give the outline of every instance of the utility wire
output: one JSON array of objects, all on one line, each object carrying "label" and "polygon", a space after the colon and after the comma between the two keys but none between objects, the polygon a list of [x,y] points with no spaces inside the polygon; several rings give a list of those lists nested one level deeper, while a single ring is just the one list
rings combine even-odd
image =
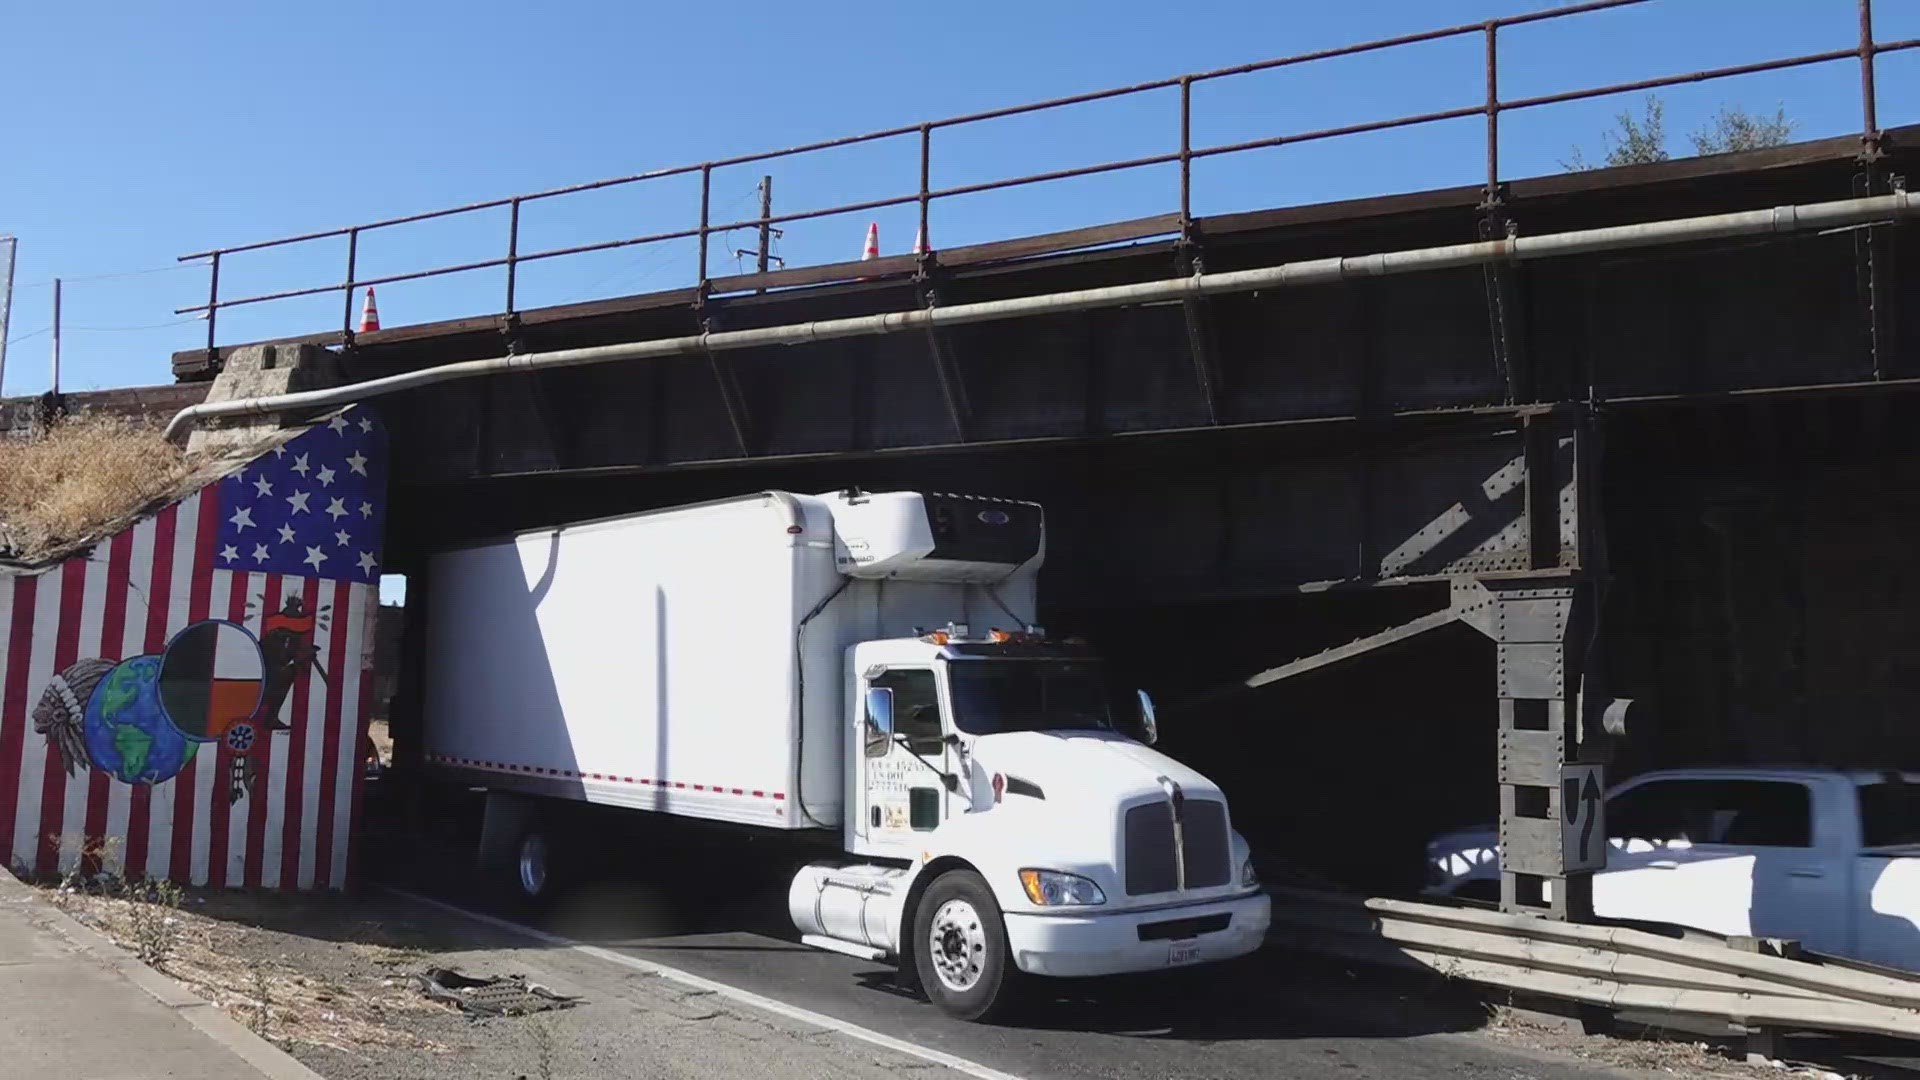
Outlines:
[{"label": "utility wire", "polygon": [[90,332],[121,332],[147,330],[181,325],[206,321],[198,316],[150,324],[114,326],[63,326],[63,329]]},{"label": "utility wire", "polygon": [[[188,269],[201,268],[204,264],[200,262],[185,262],[125,271],[111,272],[82,276],[71,276],[61,275],[60,279],[64,284],[120,279]],[[32,282],[15,283],[15,291],[50,286],[53,279],[49,278]]]}]

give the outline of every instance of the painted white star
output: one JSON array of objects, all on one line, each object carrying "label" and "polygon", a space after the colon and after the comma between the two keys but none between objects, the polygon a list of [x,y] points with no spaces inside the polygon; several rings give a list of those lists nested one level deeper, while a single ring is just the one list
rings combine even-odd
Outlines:
[{"label": "painted white star", "polygon": [[335,537],[339,546],[349,546],[351,539],[350,534],[344,530],[340,530],[335,533]]},{"label": "painted white star", "polygon": [[363,476],[367,475],[365,466],[368,459],[357,450],[345,459],[352,472]]},{"label": "painted white star", "polygon": [[258,543],[254,545],[252,557],[257,564],[266,561],[269,556],[267,547],[262,543]]},{"label": "painted white star", "polygon": [[297,456],[295,462],[291,467],[295,471],[300,473],[304,479],[310,470],[308,460],[310,455],[304,453]]},{"label": "painted white star", "polygon": [[233,545],[224,545],[218,556],[229,564],[239,557],[239,553]]},{"label": "painted white star", "polygon": [[291,513],[311,512],[308,503],[310,493],[297,491],[286,499],[292,508]]},{"label": "painted white star", "polygon": [[328,427],[336,433],[344,433],[348,426],[348,422],[343,417],[336,415],[333,419],[329,421]]},{"label": "painted white star", "polygon": [[284,445],[278,445],[273,448],[273,452],[277,458],[283,458],[286,451]]},{"label": "painted white star", "polygon": [[243,532],[246,527],[256,527],[251,517],[251,508],[247,507],[236,508],[233,515],[229,520],[236,528],[236,532]]},{"label": "painted white star", "polygon": [[255,481],[253,485],[260,496],[268,496],[272,494],[272,486],[263,472]]},{"label": "painted white star", "polygon": [[332,483],[336,475],[335,471],[330,468],[323,465],[317,472],[316,477],[323,487],[328,486]]},{"label": "painted white star", "polygon": [[378,563],[369,552],[362,551],[360,554],[358,562],[359,568],[366,574],[370,575]]},{"label": "painted white star", "polygon": [[294,542],[295,537],[295,533],[290,525],[284,524],[278,528],[279,542],[283,544]]},{"label": "painted white star", "polygon": [[362,417],[358,422],[360,428],[363,433],[371,433],[374,427],[374,425],[370,418]]},{"label": "painted white star", "polygon": [[370,519],[373,512],[373,505],[369,502],[363,501],[360,505],[360,513],[363,519]]},{"label": "painted white star", "polygon": [[348,516],[349,512],[345,509],[342,498],[332,498],[325,512],[337,522],[340,517]]},{"label": "painted white star", "polygon": [[302,562],[313,566],[316,572],[321,569],[321,565],[328,557],[319,546],[307,546],[307,555]]}]

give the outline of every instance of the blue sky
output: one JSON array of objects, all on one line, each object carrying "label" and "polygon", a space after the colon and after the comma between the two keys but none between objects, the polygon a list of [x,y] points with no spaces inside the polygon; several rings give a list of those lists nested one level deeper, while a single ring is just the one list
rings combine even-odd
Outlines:
[{"label": "blue sky", "polygon": [[[176,323],[171,309],[205,297],[205,268],[167,269],[184,252],[339,225],[1535,9],[1543,0],[1380,0],[1370,3],[1137,2],[771,3],[690,4],[441,2],[288,4],[106,1],[85,5],[14,5],[7,17],[6,150],[0,169],[0,231],[21,238],[6,394],[45,388],[50,277],[65,276],[65,384],[73,389],[166,381],[169,353],[204,340],[204,323]],[[1660,0],[1648,5],[1511,30],[1502,37],[1502,95],[1518,96],[1851,45],[1855,31],[1853,0]],[[1470,104],[1481,97],[1481,41],[1469,38],[1202,85],[1195,93],[1195,143],[1218,143]],[[1195,171],[1196,212],[1265,207],[1477,181],[1482,122],[1470,120],[1205,161]],[[1178,139],[1174,93],[938,133],[933,183],[942,186],[1172,149]],[[1170,167],[936,203],[932,239],[945,246],[1174,210],[1178,176]],[[1667,91],[1673,142],[1725,102],[1768,111],[1783,102],[1806,138],[1858,130],[1857,68],[1847,63]],[[692,181],[660,181],[527,208],[522,251],[687,227],[698,210]],[[917,184],[917,150],[912,139],[774,164],[777,208],[791,210],[906,192]],[[691,246],[660,245],[527,267],[520,282],[523,307],[680,286],[694,278]],[[1605,99],[1503,117],[1503,170],[1509,177],[1554,171],[1577,142],[1596,158],[1611,114],[1638,99]],[[503,211],[376,234],[362,242],[362,276],[491,257],[504,251],[506,215]],[[905,207],[791,225],[775,250],[794,265],[856,257],[868,219],[878,220],[886,253],[907,249],[915,212]],[[499,309],[503,278],[495,271],[379,290],[387,326]],[[222,284],[246,294],[339,280],[345,243],[330,241],[228,262]],[[222,313],[223,342],[336,327],[342,302],[335,296]],[[1882,126],[1920,121],[1920,50],[1880,59]],[[750,216],[758,165],[715,174],[715,215]],[[1920,37],[1920,3],[1880,0],[1880,40]],[[745,232],[715,246],[712,273],[730,272]]]}]

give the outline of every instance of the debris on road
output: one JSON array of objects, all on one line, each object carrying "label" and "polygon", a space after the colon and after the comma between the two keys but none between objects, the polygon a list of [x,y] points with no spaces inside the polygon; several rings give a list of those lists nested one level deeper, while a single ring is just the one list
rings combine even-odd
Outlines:
[{"label": "debris on road", "polygon": [[475,1017],[516,1016],[574,1006],[581,1001],[581,997],[561,995],[540,984],[531,982],[523,976],[470,977],[452,969],[432,968],[414,978],[414,986],[429,1000],[452,1006]]}]

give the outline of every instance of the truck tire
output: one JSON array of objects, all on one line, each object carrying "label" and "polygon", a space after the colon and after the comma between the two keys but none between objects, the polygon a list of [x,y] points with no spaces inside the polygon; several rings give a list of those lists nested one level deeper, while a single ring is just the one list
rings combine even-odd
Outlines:
[{"label": "truck tire", "polygon": [[949,1015],[968,1021],[989,1019],[1011,1002],[1022,976],[1011,959],[1001,910],[984,880],[974,871],[956,869],[944,873],[925,890],[914,913],[912,949],[918,979],[929,1000]]},{"label": "truck tire", "polygon": [[489,823],[481,845],[480,867],[486,887],[496,906],[511,916],[531,916],[543,909],[556,891],[562,859],[560,839],[550,826],[551,818],[530,801],[516,800],[488,808],[495,815]]}]

